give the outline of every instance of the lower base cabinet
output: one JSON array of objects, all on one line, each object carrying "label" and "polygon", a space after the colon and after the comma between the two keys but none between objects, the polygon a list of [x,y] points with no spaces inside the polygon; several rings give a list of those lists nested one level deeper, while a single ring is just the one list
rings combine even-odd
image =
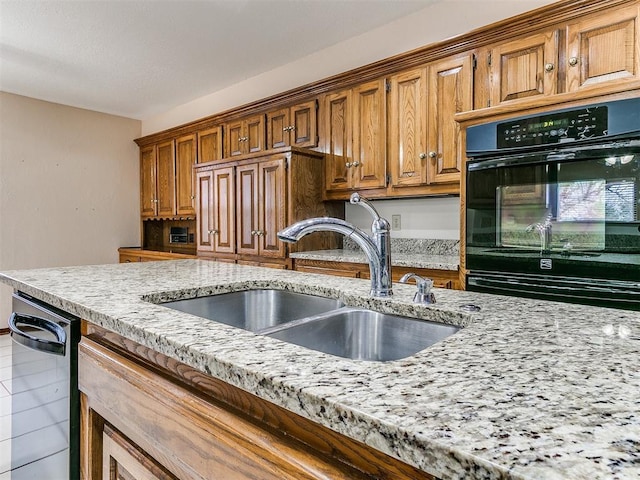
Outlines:
[{"label": "lower base cabinet", "polygon": [[83,337],[79,347],[79,387],[81,391],[81,475],[82,479],[217,479],[232,480],[379,479],[435,480],[432,476],[373,449],[275,405],[93,324],[83,322]]}]

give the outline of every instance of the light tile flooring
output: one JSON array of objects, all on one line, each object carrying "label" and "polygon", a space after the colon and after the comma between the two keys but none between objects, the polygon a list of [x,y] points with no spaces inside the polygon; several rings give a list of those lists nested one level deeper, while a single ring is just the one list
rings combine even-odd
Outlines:
[{"label": "light tile flooring", "polygon": [[11,396],[12,380],[11,376],[12,354],[11,340],[9,335],[0,335],[0,480],[10,480],[11,476],[10,468],[11,454]]}]

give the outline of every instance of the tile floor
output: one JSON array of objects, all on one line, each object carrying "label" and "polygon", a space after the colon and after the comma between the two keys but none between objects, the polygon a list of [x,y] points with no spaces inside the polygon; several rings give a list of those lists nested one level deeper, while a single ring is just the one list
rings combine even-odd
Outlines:
[{"label": "tile floor", "polygon": [[0,335],[0,480],[10,480],[11,476],[10,468],[11,450],[11,393],[12,381],[11,377],[12,355],[11,339],[9,335]]}]

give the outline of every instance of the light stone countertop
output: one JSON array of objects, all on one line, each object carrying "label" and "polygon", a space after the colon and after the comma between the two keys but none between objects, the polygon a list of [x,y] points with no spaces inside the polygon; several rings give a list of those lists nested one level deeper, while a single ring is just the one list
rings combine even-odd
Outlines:
[{"label": "light stone countertop", "polygon": [[[603,480],[640,479],[640,313],[438,289],[436,305],[428,308],[411,304],[415,286],[395,284],[393,300],[369,299],[370,281],[196,260],[169,261],[15,271],[0,273],[0,280],[35,297],[120,334],[442,478],[460,479]],[[277,288],[341,298],[346,304],[462,325],[460,332],[406,359],[384,363],[346,360],[286,343],[149,303],[251,288]],[[479,313],[462,313],[458,306],[470,303],[483,307]]]},{"label": "light stone countertop", "polygon": [[[458,255],[445,255],[431,254],[409,253],[394,253],[392,256],[392,266],[401,266],[406,267],[457,271],[459,267],[459,263],[460,259]],[[316,260],[338,262],[369,264],[366,255],[361,250],[339,249],[332,250],[321,250],[289,253],[291,258],[300,259]]]}]

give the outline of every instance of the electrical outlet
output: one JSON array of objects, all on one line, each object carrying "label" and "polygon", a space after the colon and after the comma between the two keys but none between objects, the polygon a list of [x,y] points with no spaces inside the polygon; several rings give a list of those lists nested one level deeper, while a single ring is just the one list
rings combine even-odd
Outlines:
[{"label": "electrical outlet", "polygon": [[392,230],[401,230],[401,215],[399,214],[394,214],[396,215],[392,215]]}]

